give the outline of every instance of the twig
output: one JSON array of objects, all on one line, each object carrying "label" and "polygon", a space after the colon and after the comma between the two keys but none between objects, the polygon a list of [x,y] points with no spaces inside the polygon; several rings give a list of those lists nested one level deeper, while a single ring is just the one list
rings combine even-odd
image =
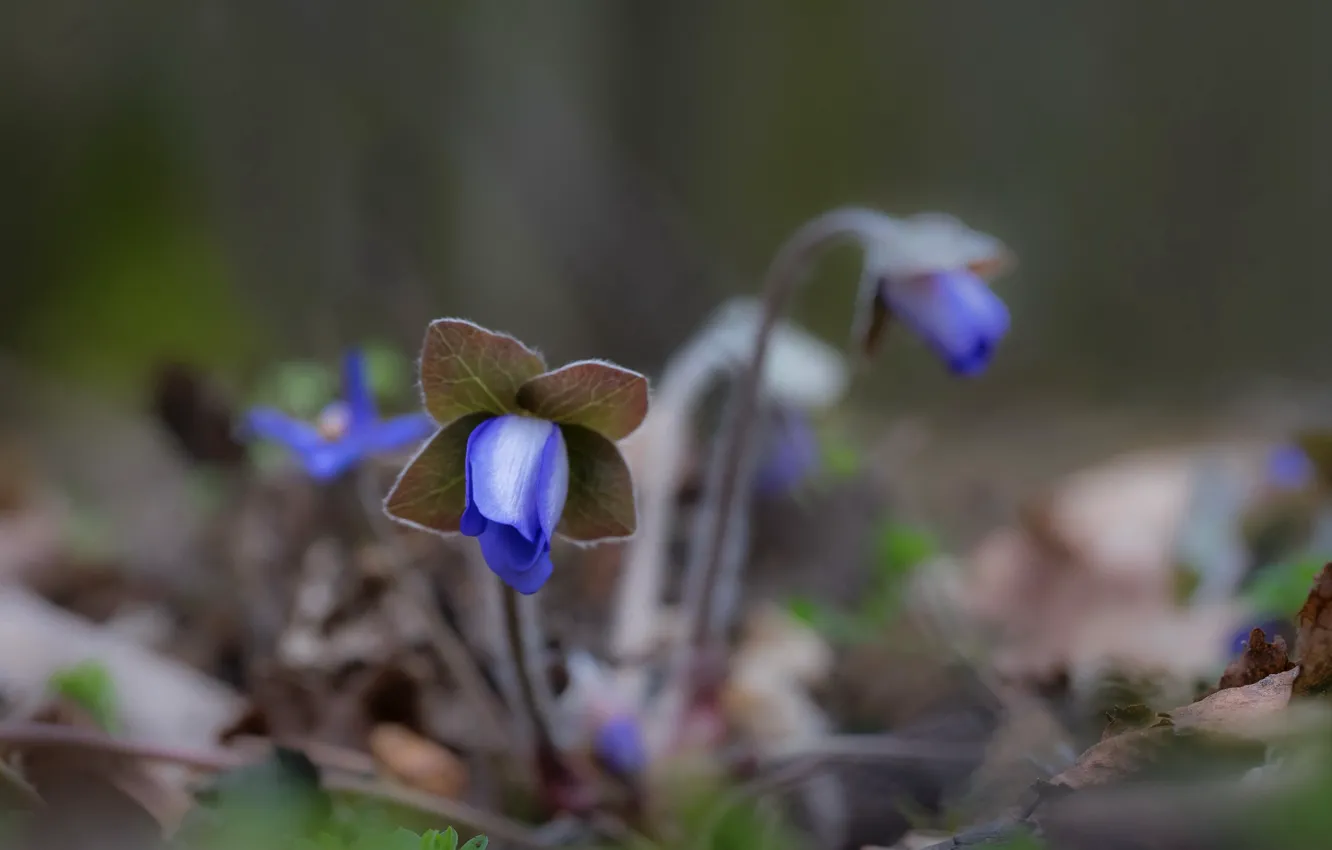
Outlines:
[{"label": "twig", "polygon": [[[0,746],[26,749],[47,748],[64,748],[152,761],[169,762],[205,772],[221,772],[249,765],[252,760],[234,753],[218,750],[211,751],[166,747],[117,739],[96,731],[55,724],[29,723],[0,723]],[[542,847],[547,845],[536,838],[533,831],[500,815],[483,811],[461,803],[383,781],[354,776],[331,775],[323,777],[323,785],[330,791],[352,794],[398,805],[447,820],[450,825],[462,825],[479,830],[491,837],[523,847]]]},{"label": "twig", "polygon": [[357,490],[361,505],[374,532],[389,553],[394,582],[393,596],[405,607],[416,612],[426,626],[428,636],[434,649],[456,680],[464,696],[471,704],[479,722],[487,725],[492,745],[502,745],[508,737],[504,722],[506,711],[483,677],[472,655],[461,638],[444,620],[435,606],[430,603],[431,596],[418,571],[411,568],[393,528],[382,512],[377,488],[368,468],[362,468],[357,475]]},{"label": "twig", "polygon": [[220,750],[202,751],[117,739],[93,730],[66,725],[20,722],[0,723],[0,747],[28,749],[63,749],[80,750],[152,761],[169,762],[205,772],[220,772],[244,766],[252,761],[239,755]]}]

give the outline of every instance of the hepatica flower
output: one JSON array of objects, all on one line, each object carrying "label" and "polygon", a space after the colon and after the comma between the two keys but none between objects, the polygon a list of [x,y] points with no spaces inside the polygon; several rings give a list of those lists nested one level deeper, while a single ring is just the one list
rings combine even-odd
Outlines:
[{"label": "hepatica flower", "polygon": [[291,451],[311,478],[321,483],[334,480],[364,459],[417,446],[434,431],[434,422],[423,412],[380,420],[369,383],[365,358],[358,349],[344,354],[342,369],[343,397],[325,408],[314,423],[303,421],[273,408],[263,407],[252,409],[245,417],[242,430],[247,437],[276,442]]},{"label": "hepatica flower", "polygon": [[648,411],[648,388],[644,376],[602,361],[579,361],[549,372],[541,356],[513,338],[458,319],[440,319],[429,325],[421,357],[420,374],[424,406],[440,429],[407,466],[385,501],[385,511],[398,521],[443,535],[458,533],[477,538],[487,565],[508,585],[524,595],[538,591],[551,576],[550,544],[555,534],[582,544],[630,536],[635,531],[636,517],[631,474],[615,443],[637,429]]},{"label": "hepatica flower", "polygon": [[1008,254],[997,240],[968,228],[949,215],[926,214],[904,219],[886,219],[880,238],[868,244],[861,293],[861,338],[868,353],[874,350],[890,318],[896,317],[933,349],[953,373],[963,377],[980,374],[988,365],[1000,340],[1008,333],[1009,311],[985,280],[1008,265]]},{"label": "hepatica flower", "polygon": [[1296,491],[1305,489],[1313,483],[1316,473],[1313,462],[1302,448],[1293,444],[1280,445],[1272,450],[1268,457],[1266,472],[1267,483],[1277,489],[1287,491]]},{"label": "hepatica flower", "polygon": [[755,479],[755,488],[761,495],[774,496],[790,492],[798,487],[817,471],[820,465],[820,447],[817,436],[806,414],[798,409],[783,407],[774,411],[767,435],[762,458]]}]

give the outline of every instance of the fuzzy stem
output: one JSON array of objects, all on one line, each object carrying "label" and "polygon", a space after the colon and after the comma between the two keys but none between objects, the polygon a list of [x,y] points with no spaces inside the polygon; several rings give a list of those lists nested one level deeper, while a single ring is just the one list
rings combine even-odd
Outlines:
[{"label": "fuzzy stem", "polygon": [[544,670],[538,669],[539,651],[533,644],[540,632],[527,627],[522,595],[506,584],[502,588],[503,608],[505,632],[516,672],[517,688],[525,712],[530,718],[537,746],[548,745],[553,749],[555,740],[552,729],[538,694],[537,676],[544,676]]},{"label": "fuzzy stem", "polygon": [[865,241],[881,231],[886,217],[871,209],[848,207],[827,212],[806,223],[782,246],[770,267],[764,282],[762,316],[748,365],[736,384],[729,414],[720,434],[714,456],[716,462],[706,483],[704,520],[699,529],[701,540],[693,549],[687,570],[682,618],[690,641],[675,658],[671,678],[687,675],[690,647],[701,649],[716,638],[717,621],[713,614],[718,580],[736,553],[733,522],[754,469],[754,435],[764,361],[772,332],[781,314],[787,309],[797,286],[806,278],[816,256],[826,248],[853,239]]},{"label": "fuzzy stem", "polygon": [[732,357],[717,347],[714,328],[709,325],[667,363],[654,399],[647,427],[652,431],[640,438],[651,441],[644,451],[644,469],[640,479],[638,531],[627,544],[611,627],[610,648],[613,659],[623,664],[639,661],[650,652],[659,627],[659,603],[667,566],[670,533],[675,519],[675,497],[683,475],[685,458],[689,445],[688,427],[694,409],[717,375],[730,368]]}]

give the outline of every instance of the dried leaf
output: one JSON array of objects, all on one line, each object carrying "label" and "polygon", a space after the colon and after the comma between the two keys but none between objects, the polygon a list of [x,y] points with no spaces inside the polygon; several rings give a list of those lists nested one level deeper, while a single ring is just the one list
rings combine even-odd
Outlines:
[{"label": "dried leaf", "polygon": [[569,486],[564,512],[556,532],[574,541],[586,542],[631,536],[636,528],[636,511],[632,478],[626,462],[614,443],[594,431],[575,425],[564,425],[562,429],[569,458]]},{"label": "dried leaf", "polygon": [[521,412],[517,402],[518,389],[526,382],[546,371],[545,363],[539,355],[511,336],[491,331],[462,319],[439,319],[428,327],[421,357],[421,387],[426,409],[438,423],[447,424],[460,417],[475,413],[503,414]]},{"label": "dried leaf", "polygon": [[1296,651],[1301,666],[1292,686],[1292,696],[1299,696],[1322,693],[1332,686],[1332,562],[1324,567],[1316,579],[1305,603],[1296,616],[1297,636]]},{"label": "dried leaf", "polygon": [[1106,712],[1108,724],[1100,739],[1104,741],[1128,731],[1173,726],[1173,721],[1169,714],[1156,712],[1144,704],[1140,703],[1126,706],[1113,708]]},{"label": "dried leaf", "polygon": [[440,745],[399,724],[388,723],[376,726],[370,734],[369,747],[372,754],[382,767],[395,778],[407,785],[448,799],[458,799],[465,793],[468,783],[468,769],[459,757]]},{"label": "dried leaf", "polygon": [[461,417],[440,430],[408,464],[393,486],[385,501],[385,511],[395,519],[418,528],[442,534],[457,533],[466,502],[466,451],[468,439],[474,429],[491,416],[485,412]]},{"label": "dried leaf", "polygon": [[562,424],[577,425],[590,429],[613,441],[624,439],[636,430],[645,418],[648,408],[648,383],[644,376],[615,365],[599,361],[583,361],[572,363],[529,380],[518,389],[517,399],[520,406],[539,417]]},{"label": "dried leaf", "polygon": [[[1168,725],[1162,722],[1145,729],[1134,729],[1106,738],[1083,753],[1072,767],[1055,777],[1050,782],[1077,789],[1122,779],[1152,765],[1178,735],[1206,735],[1199,742],[1222,744],[1264,744],[1288,737],[1301,728],[1288,709],[1295,670],[1287,670],[1252,684],[1225,689],[1195,703],[1168,712]],[[1326,717],[1318,717],[1319,723],[1325,723]]]},{"label": "dried leaf", "polygon": [[1289,658],[1285,640],[1278,634],[1270,644],[1261,628],[1254,628],[1250,633],[1244,652],[1228,665],[1219,682],[1219,689],[1235,688],[1256,683],[1270,675],[1291,669],[1295,665]]}]

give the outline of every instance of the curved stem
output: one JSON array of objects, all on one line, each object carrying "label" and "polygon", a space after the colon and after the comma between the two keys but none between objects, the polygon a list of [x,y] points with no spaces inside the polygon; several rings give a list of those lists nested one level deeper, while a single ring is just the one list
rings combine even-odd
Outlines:
[{"label": "curved stem", "polygon": [[624,665],[648,656],[659,627],[659,607],[676,507],[675,497],[684,473],[686,455],[690,446],[690,420],[703,394],[712,386],[714,378],[731,368],[731,355],[718,351],[713,324],[700,332],[665,365],[646,428],[652,431],[633,438],[650,441],[643,451],[643,471],[639,478],[639,530],[627,543],[617,590],[609,644],[612,658]]},{"label": "curved stem", "polygon": [[815,256],[827,247],[852,239],[866,240],[882,229],[885,219],[882,213],[866,208],[848,207],[827,212],[806,223],[785,243],[770,266],[763,286],[763,312],[750,360],[735,389],[730,413],[719,437],[716,460],[707,483],[702,544],[696,547],[687,568],[683,619],[693,647],[703,646],[715,637],[713,610],[716,586],[724,567],[733,529],[732,519],[743,497],[746,474],[752,475],[754,434],[763,366],[771,335],[781,314],[787,309],[797,286],[806,278]]}]

